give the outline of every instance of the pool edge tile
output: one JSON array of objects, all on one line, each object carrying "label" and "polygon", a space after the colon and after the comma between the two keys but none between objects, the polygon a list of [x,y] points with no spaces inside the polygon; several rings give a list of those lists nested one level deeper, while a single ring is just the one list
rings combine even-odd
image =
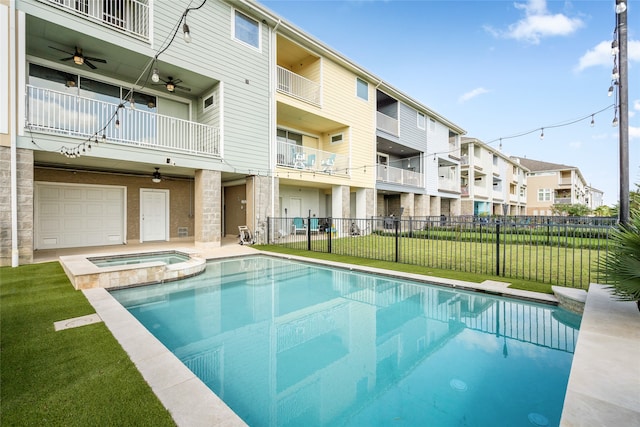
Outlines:
[{"label": "pool edge tile", "polygon": [[[145,328],[103,288],[94,288],[81,291],[127,354],[163,405],[170,413],[178,426],[207,426],[211,427],[246,426],[245,422],[236,414],[176,357]],[[131,329],[137,330],[131,335]]]}]

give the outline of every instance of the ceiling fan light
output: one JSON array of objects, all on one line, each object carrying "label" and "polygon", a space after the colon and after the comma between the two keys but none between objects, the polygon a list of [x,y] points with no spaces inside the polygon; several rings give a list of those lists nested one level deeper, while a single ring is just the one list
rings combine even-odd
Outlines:
[{"label": "ceiling fan light", "polygon": [[75,64],[79,65],[83,65],[84,63],[84,58],[81,54],[77,53],[75,53],[73,57],[73,60]]},{"label": "ceiling fan light", "polygon": [[170,92],[174,92],[175,90],[175,84],[171,81],[170,81],[166,83],[166,89]]}]

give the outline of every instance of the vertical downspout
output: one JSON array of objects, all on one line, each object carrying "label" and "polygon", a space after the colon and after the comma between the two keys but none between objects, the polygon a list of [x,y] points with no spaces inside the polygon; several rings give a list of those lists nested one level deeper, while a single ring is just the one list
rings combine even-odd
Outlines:
[{"label": "vertical downspout", "polygon": [[[275,26],[269,31],[270,49],[270,56],[269,71],[270,75],[269,84],[270,103],[269,110],[269,125],[270,133],[269,138],[270,152],[271,198],[271,218],[275,218],[275,206],[276,202],[275,189],[275,170],[277,166],[276,127],[276,115],[274,114],[275,106],[275,90],[276,84],[275,80],[277,75],[276,70],[276,64],[274,60],[276,53],[276,40],[274,35],[281,22],[279,19]],[[267,243],[269,243],[269,236],[267,236]]]},{"label": "vertical downspout", "polygon": [[9,1],[9,87],[10,123],[9,127],[10,143],[10,170],[11,204],[11,266],[16,268],[19,264],[18,232],[17,175],[17,137],[16,96],[17,92],[16,81],[16,13],[15,1]]}]

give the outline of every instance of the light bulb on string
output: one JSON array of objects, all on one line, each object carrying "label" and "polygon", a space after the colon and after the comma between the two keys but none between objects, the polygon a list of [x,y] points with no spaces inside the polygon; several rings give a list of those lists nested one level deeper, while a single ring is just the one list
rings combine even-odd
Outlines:
[{"label": "light bulb on string", "polygon": [[594,116],[592,113],[590,125],[592,127],[596,126],[595,125]]},{"label": "light bulb on string", "polygon": [[544,138],[544,128],[541,128],[541,130],[540,139],[543,140]]},{"label": "light bulb on string", "polygon": [[154,83],[158,83],[160,80],[159,69],[157,68],[153,68],[153,70],[151,78]]},{"label": "light bulb on string", "polygon": [[614,87],[613,84],[609,87],[608,91],[607,96],[611,97],[614,91]]},{"label": "light bulb on string", "polygon": [[617,39],[614,39],[611,44],[611,54],[612,56],[616,56],[619,52],[619,47]]},{"label": "light bulb on string", "polygon": [[618,68],[616,64],[615,63],[612,72],[612,80],[618,80],[620,76],[619,73]]}]

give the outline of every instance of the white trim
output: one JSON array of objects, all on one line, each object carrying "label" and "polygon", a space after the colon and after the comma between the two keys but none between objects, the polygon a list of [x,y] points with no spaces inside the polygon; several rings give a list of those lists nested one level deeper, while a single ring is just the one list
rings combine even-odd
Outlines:
[{"label": "white trim", "polygon": [[[240,10],[235,8],[231,8],[231,38],[235,41],[258,52],[262,53],[262,23],[258,20],[250,16],[244,12]],[[236,12],[253,21],[257,24],[258,42],[258,46],[255,46],[240,39],[236,37],[236,25],[235,27],[236,19]]]},{"label": "white trim", "polygon": [[[356,98],[366,102],[369,102],[370,95],[369,92],[369,82],[357,76],[356,76],[355,80],[356,85],[355,86],[355,92]],[[360,81],[366,84],[367,90],[367,99],[362,98],[358,93],[358,89],[359,85],[358,84]]]},{"label": "white trim", "polygon": [[[426,114],[423,113],[419,111],[416,111],[417,115],[417,125],[418,129],[425,130],[426,128],[426,121],[427,119]],[[421,118],[422,120],[422,126],[421,123]]]},{"label": "white trim", "polygon": [[[9,32],[14,29],[9,24],[9,16],[8,7],[0,3],[0,22],[5,29],[0,31],[0,81],[2,85],[0,92],[0,134],[9,134],[9,93],[11,90],[7,87],[10,83],[9,74]],[[15,101],[11,100],[12,104]]]}]

